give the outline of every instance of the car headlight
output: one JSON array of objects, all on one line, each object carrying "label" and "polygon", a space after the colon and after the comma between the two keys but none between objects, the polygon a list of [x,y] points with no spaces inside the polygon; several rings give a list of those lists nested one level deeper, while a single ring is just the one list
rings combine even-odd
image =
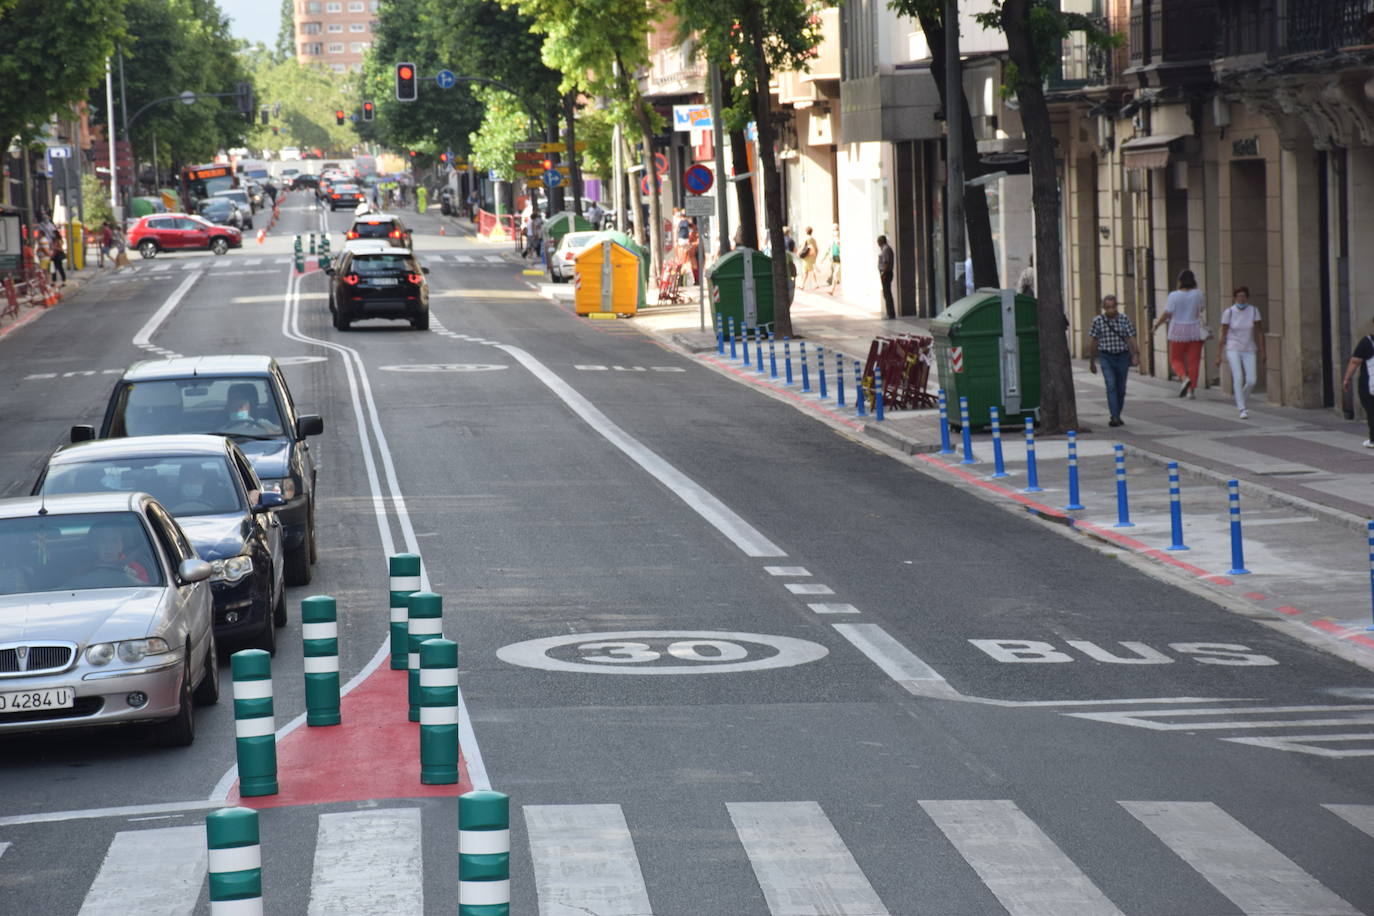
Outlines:
[{"label": "car headlight", "polygon": [[279,495],[288,500],[294,499],[297,494],[298,489],[294,478],[284,478],[280,479],[266,479],[261,481],[264,491]]},{"label": "car headlight", "polygon": [[237,582],[253,572],[252,558],[247,556],[236,556],[211,562],[212,572],[211,581]]},{"label": "car headlight", "polygon": [[105,666],[117,656],[120,661],[131,664],[136,663],[151,655],[167,653],[170,649],[165,639],[159,637],[92,644],[86,650],[86,660],[94,666]]}]

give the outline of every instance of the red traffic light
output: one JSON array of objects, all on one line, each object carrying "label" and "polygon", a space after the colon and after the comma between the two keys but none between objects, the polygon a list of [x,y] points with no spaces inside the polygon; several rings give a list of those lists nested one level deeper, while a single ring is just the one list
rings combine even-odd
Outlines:
[{"label": "red traffic light", "polygon": [[544,158],[541,163],[543,170],[547,171],[554,168],[554,164],[551,158]]},{"label": "red traffic light", "polygon": [[439,154],[439,158],[442,163],[446,163],[448,160],[448,156],[446,152],[442,152]]},{"label": "red traffic light", "polygon": [[401,65],[398,69],[398,75],[403,79],[412,79],[414,75],[413,69],[407,65]]},{"label": "red traffic light", "polygon": [[409,156],[414,158],[417,154],[417,150],[410,150],[409,152]]},{"label": "red traffic light", "polygon": [[370,101],[365,101],[362,106],[362,115],[364,121],[371,121],[374,119],[375,109],[374,103]]},{"label": "red traffic light", "polygon": [[405,102],[416,101],[418,97],[417,72],[413,63],[403,62],[395,65],[395,91],[397,100]]},{"label": "red traffic light", "polygon": [[345,117],[345,112],[342,110],[336,110],[335,114],[336,116],[336,121],[338,125],[343,125]]}]

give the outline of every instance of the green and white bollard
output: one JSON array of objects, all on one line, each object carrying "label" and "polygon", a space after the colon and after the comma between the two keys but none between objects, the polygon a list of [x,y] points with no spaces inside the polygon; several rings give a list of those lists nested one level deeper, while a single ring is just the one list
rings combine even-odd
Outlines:
[{"label": "green and white bollard", "polygon": [[206,816],[210,916],[259,916],[263,915],[261,856],[258,812],[241,806],[216,810]]},{"label": "green and white bollard", "polygon": [[335,599],[327,596],[313,596],[302,600],[301,607],[305,686],[308,726],[326,726],[337,725],[341,723],[337,611]]},{"label": "green and white bollard", "polygon": [[308,251],[310,255],[316,255],[316,246],[315,235],[313,232],[309,234],[309,247]]},{"label": "green and white bollard", "polygon": [[322,234],[319,250],[318,265],[319,269],[327,269],[330,265],[330,244],[328,234]]},{"label": "green and white bollard", "polygon": [[432,638],[420,645],[420,747],[421,783],[427,785],[445,785],[458,783],[459,734],[458,729],[458,646],[456,642],[442,638]]},{"label": "green and white bollard", "polygon": [[433,592],[415,592],[407,598],[408,658],[408,687],[409,721],[420,722],[420,646],[427,640],[442,636],[442,598]]},{"label": "green and white bollard", "polygon": [[420,590],[421,581],[421,558],[417,554],[396,554],[389,558],[390,594],[390,646],[391,652],[390,667],[394,670],[404,670],[408,668],[408,654],[409,648],[407,602],[408,596]]},{"label": "green and white bollard", "polygon": [[509,796],[493,791],[473,791],[460,796],[458,802],[459,832],[459,916],[510,916],[509,825]]},{"label": "green and white bollard", "polygon": [[252,797],[276,794],[278,790],[271,657],[267,652],[259,649],[246,649],[231,655],[237,760],[241,797]]}]

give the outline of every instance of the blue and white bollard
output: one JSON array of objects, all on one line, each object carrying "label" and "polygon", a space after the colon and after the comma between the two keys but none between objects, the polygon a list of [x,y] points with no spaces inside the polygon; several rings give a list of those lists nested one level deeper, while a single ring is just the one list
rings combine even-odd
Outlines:
[{"label": "blue and white bollard", "polygon": [[836,407],[845,407],[844,380],[844,356],[836,350],[835,355],[836,366],[835,371],[836,397]]},{"label": "blue and white bollard", "polygon": [[749,329],[741,327],[741,360],[744,367],[749,368],[751,361],[749,350]]},{"label": "blue and white bollard", "polygon": [[[1374,605],[1374,521],[1367,522],[1367,533],[1370,563],[1371,600]],[[1374,622],[1370,626],[1365,629],[1374,631]]]},{"label": "blue and white bollard", "polygon": [[1232,568],[1228,570],[1228,575],[1243,575],[1251,573],[1245,566],[1244,562],[1238,480],[1233,479],[1228,482],[1228,504],[1230,524],[1232,563]]},{"label": "blue and white bollard", "polygon": [[729,330],[730,359],[734,360],[738,358],[737,351],[737,342],[735,320],[732,315],[728,318]]},{"label": "blue and white bollard", "polygon": [[809,372],[806,348],[806,341],[799,341],[799,356],[801,368],[801,391],[805,393],[810,391]]},{"label": "blue and white bollard", "polygon": [[963,457],[960,463],[965,465],[977,463],[973,454],[971,438],[971,427],[968,403],[968,398],[960,396],[960,406],[961,428],[962,439]]},{"label": "blue and white bollard", "polygon": [[718,354],[724,355],[724,327],[722,317],[718,311],[714,315],[715,330],[717,339],[717,350]]},{"label": "blue and white bollard", "polygon": [[793,383],[793,375],[791,354],[790,347],[790,336],[784,336],[784,355],[785,377],[785,384],[790,387]]},{"label": "blue and white bollard", "polygon": [[1190,549],[1184,544],[1181,505],[1181,500],[1178,465],[1177,461],[1169,461],[1168,466],[1168,474],[1170,498],[1171,538],[1171,544],[1167,549],[1173,551],[1181,551]]},{"label": "blue and white bollard", "polygon": [[775,345],[775,333],[771,328],[768,332],[769,360],[770,378],[774,379],[778,379],[778,372]]},{"label": "blue and white bollard", "polygon": [[765,331],[763,327],[759,325],[756,329],[755,343],[757,362],[757,366],[756,370],[758,374],[764,374],[764,363],[763,342]]},{"label": "blue and white bollard", "polygon": [[1114,527],[1120,528],[1135,527],[1129,517],[1128,494],[1124,455],[1124,445],[1114,444],[1117,505],[1118,509],[1118,521]]},{"label": "blue and white bollard", "polygon": [[[994,405],[990,407],[991,432],[994,454],[994,469],[993,478],[1005,478],[1009,476],[1005,469],[1000,423],[1000,412],[998,407]],[[948,434],[947,429],[943,429],[943,438],[947,441]]]},{"label": "blue and white bollard", "polygon": [[1076,431],[1070,429],[1067,433],[1068,441],[1068,476],[1069,498],[1068,504],[1063,507],[1070,511],[1081,510],[1085,507],[1080,503]]},{"label": "blue and white bollard", "polygon": [[862,371],[861,363],[856,359],[854,363],[855,395],[855,399],[856,417],[862,417],[866,415],[866,394],[863,386]]},{"label": "blue and white bollard", "polygon": [[1034,433],[1034,418],[1027,416],[1025,423],[1025,435],[1027,470],[1027,487],[1022,491],[1027,493],[1042,492],[1043,488],[1038,485],[1038,474]]},{"label": "blue and white bollard", "polygon": [[881,367],[875,363],[874,389],[875,393],[874,407],[875,419],[876,422],[882,422],[884,418],[883,384],[882,379]]},{"label": "blue and white bollard", "polygon": [[817,344],[816,353],[819,382],[819,398],[824,401],[827,397],[827,385],[825,365],[825,355],[823,346]]},{"label": "blue and white bollard", "polygon": [[939,419],[941,442],[940,454],[947,455],[956,453],[951,444],[948,416],[947,395],[943,388],[938,390]]}]

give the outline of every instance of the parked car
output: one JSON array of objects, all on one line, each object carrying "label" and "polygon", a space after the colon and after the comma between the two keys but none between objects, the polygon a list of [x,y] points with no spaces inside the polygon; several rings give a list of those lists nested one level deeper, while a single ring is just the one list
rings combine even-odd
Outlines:
[{"label": "parked car", "polygon": [[340,182],[331,185],[328,194],[328,202],[332,212],[342,208],[352,209],[361,203],[365,203],[365,196],[362,190],[355,184]]},{"label": "parked car", "polygon": [[[99,432],[99,439],[182,433],[209,433],[231,437],[249,459],[266,492],[276,493],[287,501],[276,511],[283,524],[284,574],[287,586],[308,585],[316,555],[315,515],[316,467],[307,439],[323,432],[323,420],[317,415],[299,414],[277,362],[267,355],[221,355],[144,361],[132,364],[114,386]],[[72,426],[70,439],[75,443],[98,437],[93,426]]]},{"label": "parked car", "polygon": [[252,216],[243,210],[233,200],[226,198],[210,198],[199,202],[197,206],[198,215],[214,224],[230,226],[240,230],[252,228]]},{"label": "parked car", "polygon": [[575,258],[585,248],[598,233],[591,231],[565,233],[550,260],[550,274],[554,282],[567,282],[572,279],[575,273]]},{"label": "parked car", "polygon": [[0,733],[115,724],[151,723],[159,744],[189,746],[195,738],[195,703],[214,704],[219,698],[218,656],[211,611],[211,565],[197,557],[179,524],[146,493],[99,493],[0,500],[0,717]]},{"label": "parked car", "polygon": [[242,233],[235,227],[212,223],[200,216],[184,214],[156,214],[140,218],[129,230],[127,236],[129,245],[138,250],[143,259],[154,258],[160,251],[193,250],[209,250],[218,255],[223,255],[231,248],[242,247]]},{"label": "parked car", "polygon": [[346,246],[336,266],[329,267],[330,282],[329,305],[335,329],[348,331],[354,321],[372,318],[407,319],[416,330],[427,330],[429,326],[429,289],[425,276],[429,269],[421,267],[409,249],[388,247],[384,250],[371,249],[351,250]]},{"label": "parked car", "polygon": [[240,188],[232,188],[214,192],[212,196],[219,197],[226,197],[235,201],[241,207],[251,213],[256,211],[257,207],[254,203],[251,195],[247,188],[242,187]]},{"label": "parked car", "polygon": [[411,249],[412,234],[399,217],[391,214],[371,212],[357,217],[345,234],[346,240],[363,239],[378,239],[386,241],[393,247]]},{"label": "parked car", "polygon": [[220,643],[244,644],[276,654],[276,628],[287,624],[287,608],[283,574],[282,523],[271,510],[286,504],[280,494],[265,492],[246,456],[230,438],[211,435],[170,435],[91,441],[59,447],[50,457],[33,488],[33,495],[112,491],[149,492],[178,521],[198,556],[210,564],[215,630]]}]

